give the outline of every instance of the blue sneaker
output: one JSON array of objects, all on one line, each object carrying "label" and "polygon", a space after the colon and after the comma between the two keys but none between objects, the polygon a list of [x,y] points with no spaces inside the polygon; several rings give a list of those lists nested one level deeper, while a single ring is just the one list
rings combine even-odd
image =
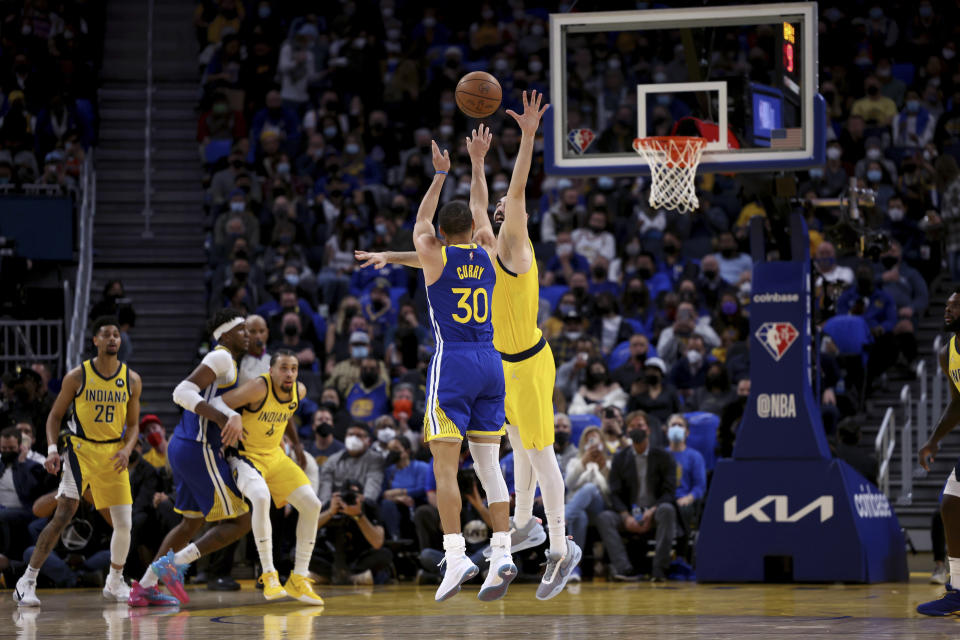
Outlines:
[{"label": "blue sneaker", "polygon": [[189,597],[185,590],[183,582],[183,568],[176,565],[174,561],[174,554],[172,550],[150,565],[154,572],[167,588],[180,602],[185,604],[189,602]]},{"label": "blue sneaker", "polygon": [[[547,600],[553,598],[561,592],[580,562],[582,554],[581,549],[568,537],[565,553],[561,554],[548,551],[547,556],[546,569],[536,593],[537,600]],[[578,573],[577,579],[581,578]]]},{"label": "blue sneaker", "polygon": [[945,585],[946,593],[938,599],[918,605],[917,610],[918,613],[929,616],[945,616],[960,613],[960,592],[948,583]]}]

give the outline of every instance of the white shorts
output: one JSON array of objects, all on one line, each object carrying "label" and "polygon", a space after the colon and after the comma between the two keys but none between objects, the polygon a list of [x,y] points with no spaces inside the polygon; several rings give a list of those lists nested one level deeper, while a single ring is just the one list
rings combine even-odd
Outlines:
[{"label": "white shorts", "polygon": [[69,455],[63,455],[61,458],[62,471],[61,469],[61,478],[56,498],[65,497],[69,499],[80,500],[80,495],[75,480],[74,474],[70,464],[70,459]]},{"label": "white shorts", "polygon": [[957,477],[956,470],[955,468],[948,477],[943,491],[944,495],[949,495],[960,498],[960,481]]}]

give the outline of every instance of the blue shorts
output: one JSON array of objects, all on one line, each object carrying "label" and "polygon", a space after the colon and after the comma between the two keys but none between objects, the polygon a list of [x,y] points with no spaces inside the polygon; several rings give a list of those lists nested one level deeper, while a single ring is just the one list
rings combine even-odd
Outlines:
[{"label": "blue shorts", "polygon": [[241,497],[228,464],[219,449],[215,449],[206,444],[182,438],[175,434],[169,442],[167,456],[175,480],[176,499],[174,509],[185,516],[195,518],[204,517],[208,522],[232,518],[247,512],[248,507]]},{"label": "blue shorts", "polygon": [[425,442],[438,438],[454,438],[461,439],[466,435],[478,435],[499,436],[505,433],[504,399],[505,389],[501,356],[490,344],[457,342],[443,342],[439,346],[430,363],[427,380],[427,400],[424,419]]}]

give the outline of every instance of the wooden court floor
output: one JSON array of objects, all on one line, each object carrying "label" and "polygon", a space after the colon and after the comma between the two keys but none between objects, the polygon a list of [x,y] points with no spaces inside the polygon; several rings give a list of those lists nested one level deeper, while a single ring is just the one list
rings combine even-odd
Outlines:
[{"label": "wooden court floor", "polygon": [[305,640],[311,638],[435,639],[460,637],[499,638],[534,637],[542,639],[613,638],[871,638],[944,638],[960,636],[960,618],[925,618],[914,613],[915,605],[943,593],[941,587],[927,584],[918,573],[910,583],[861,586],[827,585],[703,585],[670,582],[666,585],[585,583],[545,603],[535,600],[535,584],[514,584],[505,599],[490,604],[477,601],[478,585],[467,585],[459,595],[444,603],[434,603],[432,586],[320,587],[327,606],[318,609],[291,600],[266,603],[248,580],[242,591],[229,593],[190,589],[191,602],[179,609],[129,609],[126,605],[104,601],[97,590],[42,590],[40,609],[18,610],[7,591],[0,592],[0,638],[31,640],[45,638],[163,640],[222,639]]}]

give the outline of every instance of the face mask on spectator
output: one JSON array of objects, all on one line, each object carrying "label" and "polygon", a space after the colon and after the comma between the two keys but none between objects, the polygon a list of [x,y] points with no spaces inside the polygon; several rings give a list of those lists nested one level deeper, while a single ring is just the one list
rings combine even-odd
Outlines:
[{"label": "face mask on spectator", "polygon": [[377,223],[374,227],[375,232],[378,236],[382,236],[387,234],[388,230],[386,223]]},{"label": "face mask on spectator", "polygon": [[245,211],[245,203],[241,201],[241,202],[230,201],[230,211],[238,213]]},{"label": "face mask on spectator", "polygon": [[819,179],[823,177],[823,170],[819,168],[811,168],[809,171],[809,176],[813,179]]},{"label": "face mask on spectator", "polygon": [[149,444],[154,448],[159,447],[162,442],[163,436],[160,432],[156,431],[152,431],[146,435],[146,439]]},{"label": "face mask on spectator", "polygon": [[374,386],[377,382],[379,378],[379,372],[376,370],[364,369],[361,373],[360,378],[363,385],[369,388]]},{"label": "face mask on spectator", "polygon": [[908,100],[906,103],[906,107],[909,112],[914,113],[918,111],[920,106],[919,100]]},{"label": "face mask on spectator", "polygon": [[532,73],[536,74],[542,71],[543,65],[539,60],[532,60],[528,65],[528,70]]},{"label": "face mask on spectator", "polygon": [[532,25],[530,30],[531,34],[538,37],[543,36],[544,32],[544,27],[540,23]]},{"label": "face mask on spectator", "polygon": [[289,175],[291,167],[290,167],[289,163],[279,163],[277,166],[277,173],[281,175]]},{"label": "face mask on spectator", "polygon": [[389,29],[386,33],[389,40],[396,41],[400,39],[401,35],[401,29]]},{"label": "face mask on spectator", "polygon": [[840,148],[836,147],[829,147],[826,152],[828,158],[834,160],[840,159],[842,152]]},{"label": "face mask on spectator", "polygon": [[323,133],[326,138],[333,138],[337,136],[338,130],[335,126],[328,126],[323,129]]},{"label": "face mask on spectator", "polygon": [[393,414],[396,419],[400,419],[402,415],[408,418],[412,415],[413,405],[412,401],[407,398],[397,398],[393,403]]},{"label": "face mask on spectator", "polygon": [[316,427],[316,433],[321,437],[327,437],[333,434],[333,428],[332,424],[325,422],[320,422]]},{"label": "face mask on spectator", "polygon": [[555,441],[562,449],[566,446],[569,441],[570,437],[570,433],[563,431],[555,431]]},{"label": "face mask on spectator", "polygon": [[494,192],[505,192],[508,187],[508,183],[504,181],[500,180],[493,183],[493,188]]},{"label": "face mask on spectator", "polygon": [[942,57],[946,60],[952,60],[956,54],[955,50],[947,48],[943,48],[941,54],[942,52]]},{"label": "face mask on spectator", "polygon": [[347,143],[344,148],[344,152],[347,154],[354,155],[359,153],[359,145],[355,143]]},{"label": "face mask on spectator", "polygon": [[698,366],[702,362],[703,358],[702,354],[698,351],[691,349],[686,352],[686,356],[687,360],[691,366]]},{"label": "face mask on spectator", "polygon": [[671,443],[679,444],[683,442],[685,438],[685,430],[683,426],[677,425],[671,425],[668,430],[668,438]]},{"label": "face mask on spectator", "polygon": [[19,451],[5,451],[0,453],[0,461],[6,466],[13,464],[17,459],[19,455]]},{"label": "face mask on spectator", "polygon": [[363,345],[351,346],[351,357],[355,359],[361,359],[367,357],[369,350],[367,346]]},{"label": "face mask on spectator", "polygon": [[733,315],[737,310],[737,305],[735,301],[730,300],[722,301],[721,307],[721,311],[726,315]]},{"label": "face mask on spectator", "polygon": [[286,336],[290,337],[294,337],[300,332],[295,324],[290,323],[283,326],[283,331]]},{"label": "face mask on spectator", "polygon": [[344,443],[346,448],[348,452],[353,453],[359,452],[363,450],[364,446],[363,440],[359,437],[355,435],[348,435],[345,439]]},{"label": "face mask on spectator", "polygon": [[396,437],[396,432],[393,428],[387,427],[378,431],[377,436],[378,441],[383,444],[387,444]]},{"label": "face mask on spectator", "polygon": [[890,208],[888,211],[888,216],[890,217],[891,221],[898,222],[903,220],[905,213],[903,209],[899,208]]},{"label": "face mask on spectator", "polygon": [[[284,274],[284,278],[287,283],[295,287],[299,285],[300,278],[298,274]],[[285,243],[289,245],[289,242]]]},{"label": "face mask on spectator", "polygon": [[392,466],[396,464],[400,461],[401,457],[401,453],[396,450],[389,450],[385,458],[385,466]]},{"label": "face mask on spectator", "polygon": [[566,334],[565,335],[568,340],[573,341],[577,340],[580,336],[582,332],[576,331],[568,331],[564,333]]},{"label": "face mask on spectator", "polygon": [[891,256],[882,256],[880,261],[884,269],[889,270],[893,268],[898,264],[899,260],[896,256]]},{"label": "face mask on spectator", "polygon": [[879,148],[873,147],[868,149],[866,153],[867,158],[871,160],[879,160],[882,156],[882,152]]},{"label": "face mask on spectator", "polygon": [[261,5],[258,9],[258,14],[261,19],[265,19],[269,18],[271,14],[271,10],[270,6],[266,5]]},{"label": "face mask on spectator", "polygon": [[664,83],[667,81],[667,77],[666,73],[662,72],[656,72],[653,77],[655,83]]},{"label": "face mask on spectator", "polygon": [[933,162],[937,157],[936,153],[929,150],[924,150],[923,155],[924,160],[928,162]]},{"label": "face mask on spectator", "polygon": [[499,72],[502,73],[508,70],[509,64],[507,60],[503,58],[498,58],[494,64],[494,68]]},{"label": "face mask on spectator", "polygon": [[867,177],[869,181],[874,182],[879,182],[882,178],[882,171],[874,169],[867,172]]},{"label": "face mask on spectator", "polygon": [[597,178],[597,184],[599,189],[608,191],[613,189],[615,185],[615,181],[612,177],[608,176],[601,176]]}]

